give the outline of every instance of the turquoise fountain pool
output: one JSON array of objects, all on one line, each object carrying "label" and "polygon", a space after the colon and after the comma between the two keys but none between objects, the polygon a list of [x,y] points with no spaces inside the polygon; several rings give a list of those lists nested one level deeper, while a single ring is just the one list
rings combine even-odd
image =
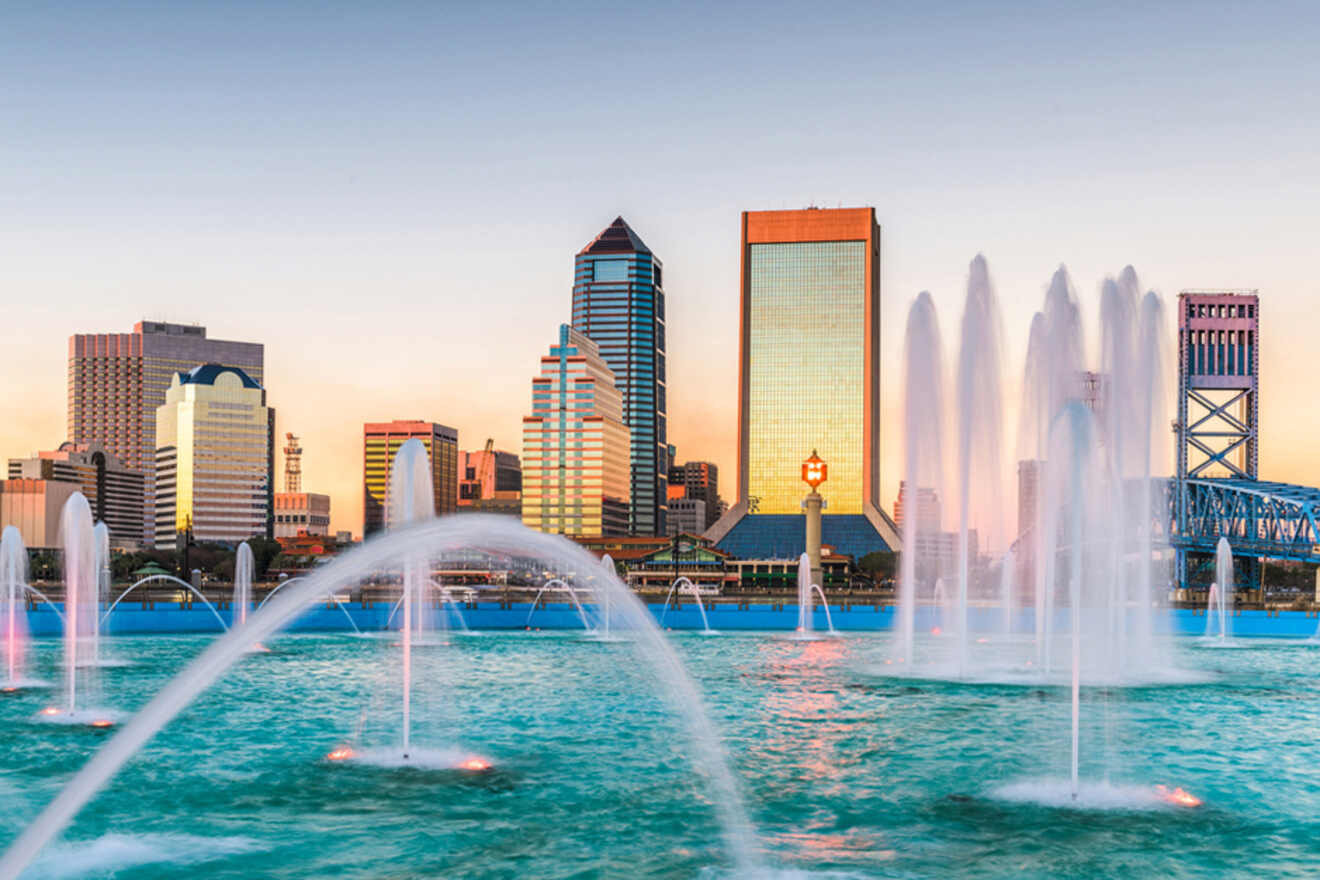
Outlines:
[{"label": "turquoise fountain pool", "polygon": [[[708,790],[686,754],[688,739],[626,642],[602,643],[572,632],[461,635],[414,654],[413,742],[458,751],[490,761],[487,771],[390,769],[327,761],[333,749],[390,746],[397,733],[397,651],[390,639],[286,634],[247,658],[164,729],[94,800],[24,876],[43,877],[720,877],[731,871]],[[1207,674],[1206,682],[1083,691],[1081,776],[1109,795],[1081,805],[1047,803],[1070,769],[1070,701],[1066,688],[893,679],[880,673],[895,647],[888,633],[798,642],[779,634],[703,636],[670,634],[727,746],[768,862],[776,871],[813,876],[912,877],[1314,876],[1320,864],[1320,681],[1313,675],[1320,649],[1308,643],[1251,641],[1229,650],[1182,638],[1172,645],[1178,666]],[[30,690],[0,698],[0,845],[10,842],[108,736],[107,731],[39,724],[33,719],[56,693]],[[106,654],[133,664],[99,669],[100,704],[135,710],[212,640],[208,635],[109,638]],[[59,642],[35,641],[30,673],[58,681]],[[1184,809],[1153,797],[1155,785],[1186,789],[1204,803]]]}]

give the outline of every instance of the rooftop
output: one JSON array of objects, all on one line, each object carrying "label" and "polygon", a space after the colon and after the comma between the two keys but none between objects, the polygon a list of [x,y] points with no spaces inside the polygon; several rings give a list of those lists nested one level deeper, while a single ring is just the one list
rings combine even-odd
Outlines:
[{"label": "rooftop", "polygon": [[[719,549],[741,559],[797,559],[805,550],[805,516],[801,514],[750,514],[743,517],[717,545]],[[864,515],[840,515],[824,514],[822,518],[822,544],[833,547],[836,553],[852,556],[857,560],[873,551],[891,550],[880,535]]]},{"label": "rooftop", "polygon": [[180,384],[191,384],[214,385],[219,376],[226,372],[235,374],[240,380],[244,388],[261,389],[260,385],[256,382],[241,368],[226,366],[214,363],[209,363],[196,366],[187,372],[179,373]]},{"label": "rooftop", "polygon": [[620,216],[584,248],[578,255],[612,254],[617,253],[637,253],[652,254],[651,250],[646,246],[632,228]]}]

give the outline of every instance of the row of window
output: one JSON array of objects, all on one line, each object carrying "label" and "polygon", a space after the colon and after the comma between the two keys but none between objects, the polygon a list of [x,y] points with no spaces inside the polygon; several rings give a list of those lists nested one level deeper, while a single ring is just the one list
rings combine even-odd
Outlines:
[{"label": "row of window", "polygon": [[1256,308],[1255,304],[1224,304],[1202,303],[1189,303],[1187,307],[1187,318],[1254,318]]}]

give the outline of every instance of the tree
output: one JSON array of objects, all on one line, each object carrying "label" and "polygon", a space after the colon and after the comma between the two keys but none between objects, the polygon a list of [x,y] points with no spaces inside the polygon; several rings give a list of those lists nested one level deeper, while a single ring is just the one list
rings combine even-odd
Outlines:
[{"label": "tree", "polygon": [[883,551],[874,551],[863,556],[858,563],[860,569],[870,575],[876,581],[893,578],[897,570],[899,555],[891,551]]},{"label": "tree", "polygon": [[262,579],[275,558],[281,554],[283,548],[277,540],[263,537],[250,538],[247,542],[253,555],[254,569],[253,575],[255,579]]}]

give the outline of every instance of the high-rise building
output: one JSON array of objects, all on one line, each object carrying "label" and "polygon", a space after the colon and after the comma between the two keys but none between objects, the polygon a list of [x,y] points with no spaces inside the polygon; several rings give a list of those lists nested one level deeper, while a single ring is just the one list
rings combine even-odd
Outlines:
[{"label": "high-rise building", "polygon": [[612,373],[623,402],[623,421],[629,430],[631,442],[629,534],[644,536],[665,535],[664,518],[667,501],[667,467],[665,302],[662,284],[662,264],[620,216],[576,255],[572,309],[572,326],[592,339]]},{"label": "high-rise building", "polygon": [[522,470],[519,457],[515,454],[489,447],[483,450],[459,452],[458,507],[460,511],[499,513],[517,515],[521,513]]},{"label": "high-rise building", "polygon": [[829,478],[818,489],[825,502],[821,541],[853,557],[899,546],[896,528],[879,506],[880,384],[880,235],[873,208],[827,210],[815,209],[742,213],[738,502],[708,533],[724,551],[752,559],[787,550],[795,555],[805,547],[805,519],[800,507],[806,492],[799,468],[814,450],[829,466]]},{"label": "high-rise building", "polygon": [[219,363],[240,368],[259,386],[263,383],[264,350],[262,344],[208,339],[205,327],[143,321],[136,324],[131,333],[78,334],[69,337],[67,389],[67,438],[76,443],[99,443],[127,467],[144,475],[143,538],[150,544],[155,531],[153,489],[157,410],[163,403],[173,375],[206,363]]},{"label": "high-rise building", "polygon": [[[695,530],[689,527],[691,520],[687,518],[683,532],[703,532],[711,527],[722,513],[723,504],[719,494],[718,481],[718,466],[712,462],[692,461],[679,464],[671,460],[668,475],[671,499],[675,497],[675,487],[682,490],[678,497],[702,501],[706,521],[700,524]],[[675,533],[671,527],[670,534]]]},{"label": "high-rise building", "polygon": [[389,422],[364,424],[364,535],[371,535],[387,526],[388,501],[387,496],[391,470],[398,450],[409,439],[419,439],[426,448],[432,476],[434,508],[437,515],[455,513],[457,506],[458,437],[455,429],[436,423],[417,420],[396,420]]},{"label": "high-rise building", "polygon": [[905,481],[900,481],[899,493],[894,505],[893,521],[900,530],[907,524],[913,525],[919,532],[928,533],[938,532],[942,527],[942,510],[938,493],[931,487],[918,487],[914,496]]},{"label": "high-rise building", "polygon": [[568,325],[561,325],[558,341],[541,360],[541,374],[532,380],[532,415],[524,417],[522,518],[525,525],[539,531],[576,536],[627,535],[629,530],[629,431],[622,419],[622,397],[615,385],[613,373],[603,359],[595,342]]},{"label": "high-rise building", "polygon": [[241,368],[210,363],[176,374],[156,415],[155,504],[155,547],[166,549],[177,548],[180,533],[190,531],[195,541],[233,544],[258,535],[272,536],[273,412],[266,405],[265,390]]},{"label": "high-rise building", "polygon": [[54,450],[34,452],[31,457],[24,459],[9,459],[8,476],[10,480],[23,479],[63,481],[75,484],[88,500],[94,520],[106,522],[112,545],[119,549],[136,550],[143,545],[143,521],[144,477],[142,473],[129,469],[98,443],[77,443],[67,440]]}]

